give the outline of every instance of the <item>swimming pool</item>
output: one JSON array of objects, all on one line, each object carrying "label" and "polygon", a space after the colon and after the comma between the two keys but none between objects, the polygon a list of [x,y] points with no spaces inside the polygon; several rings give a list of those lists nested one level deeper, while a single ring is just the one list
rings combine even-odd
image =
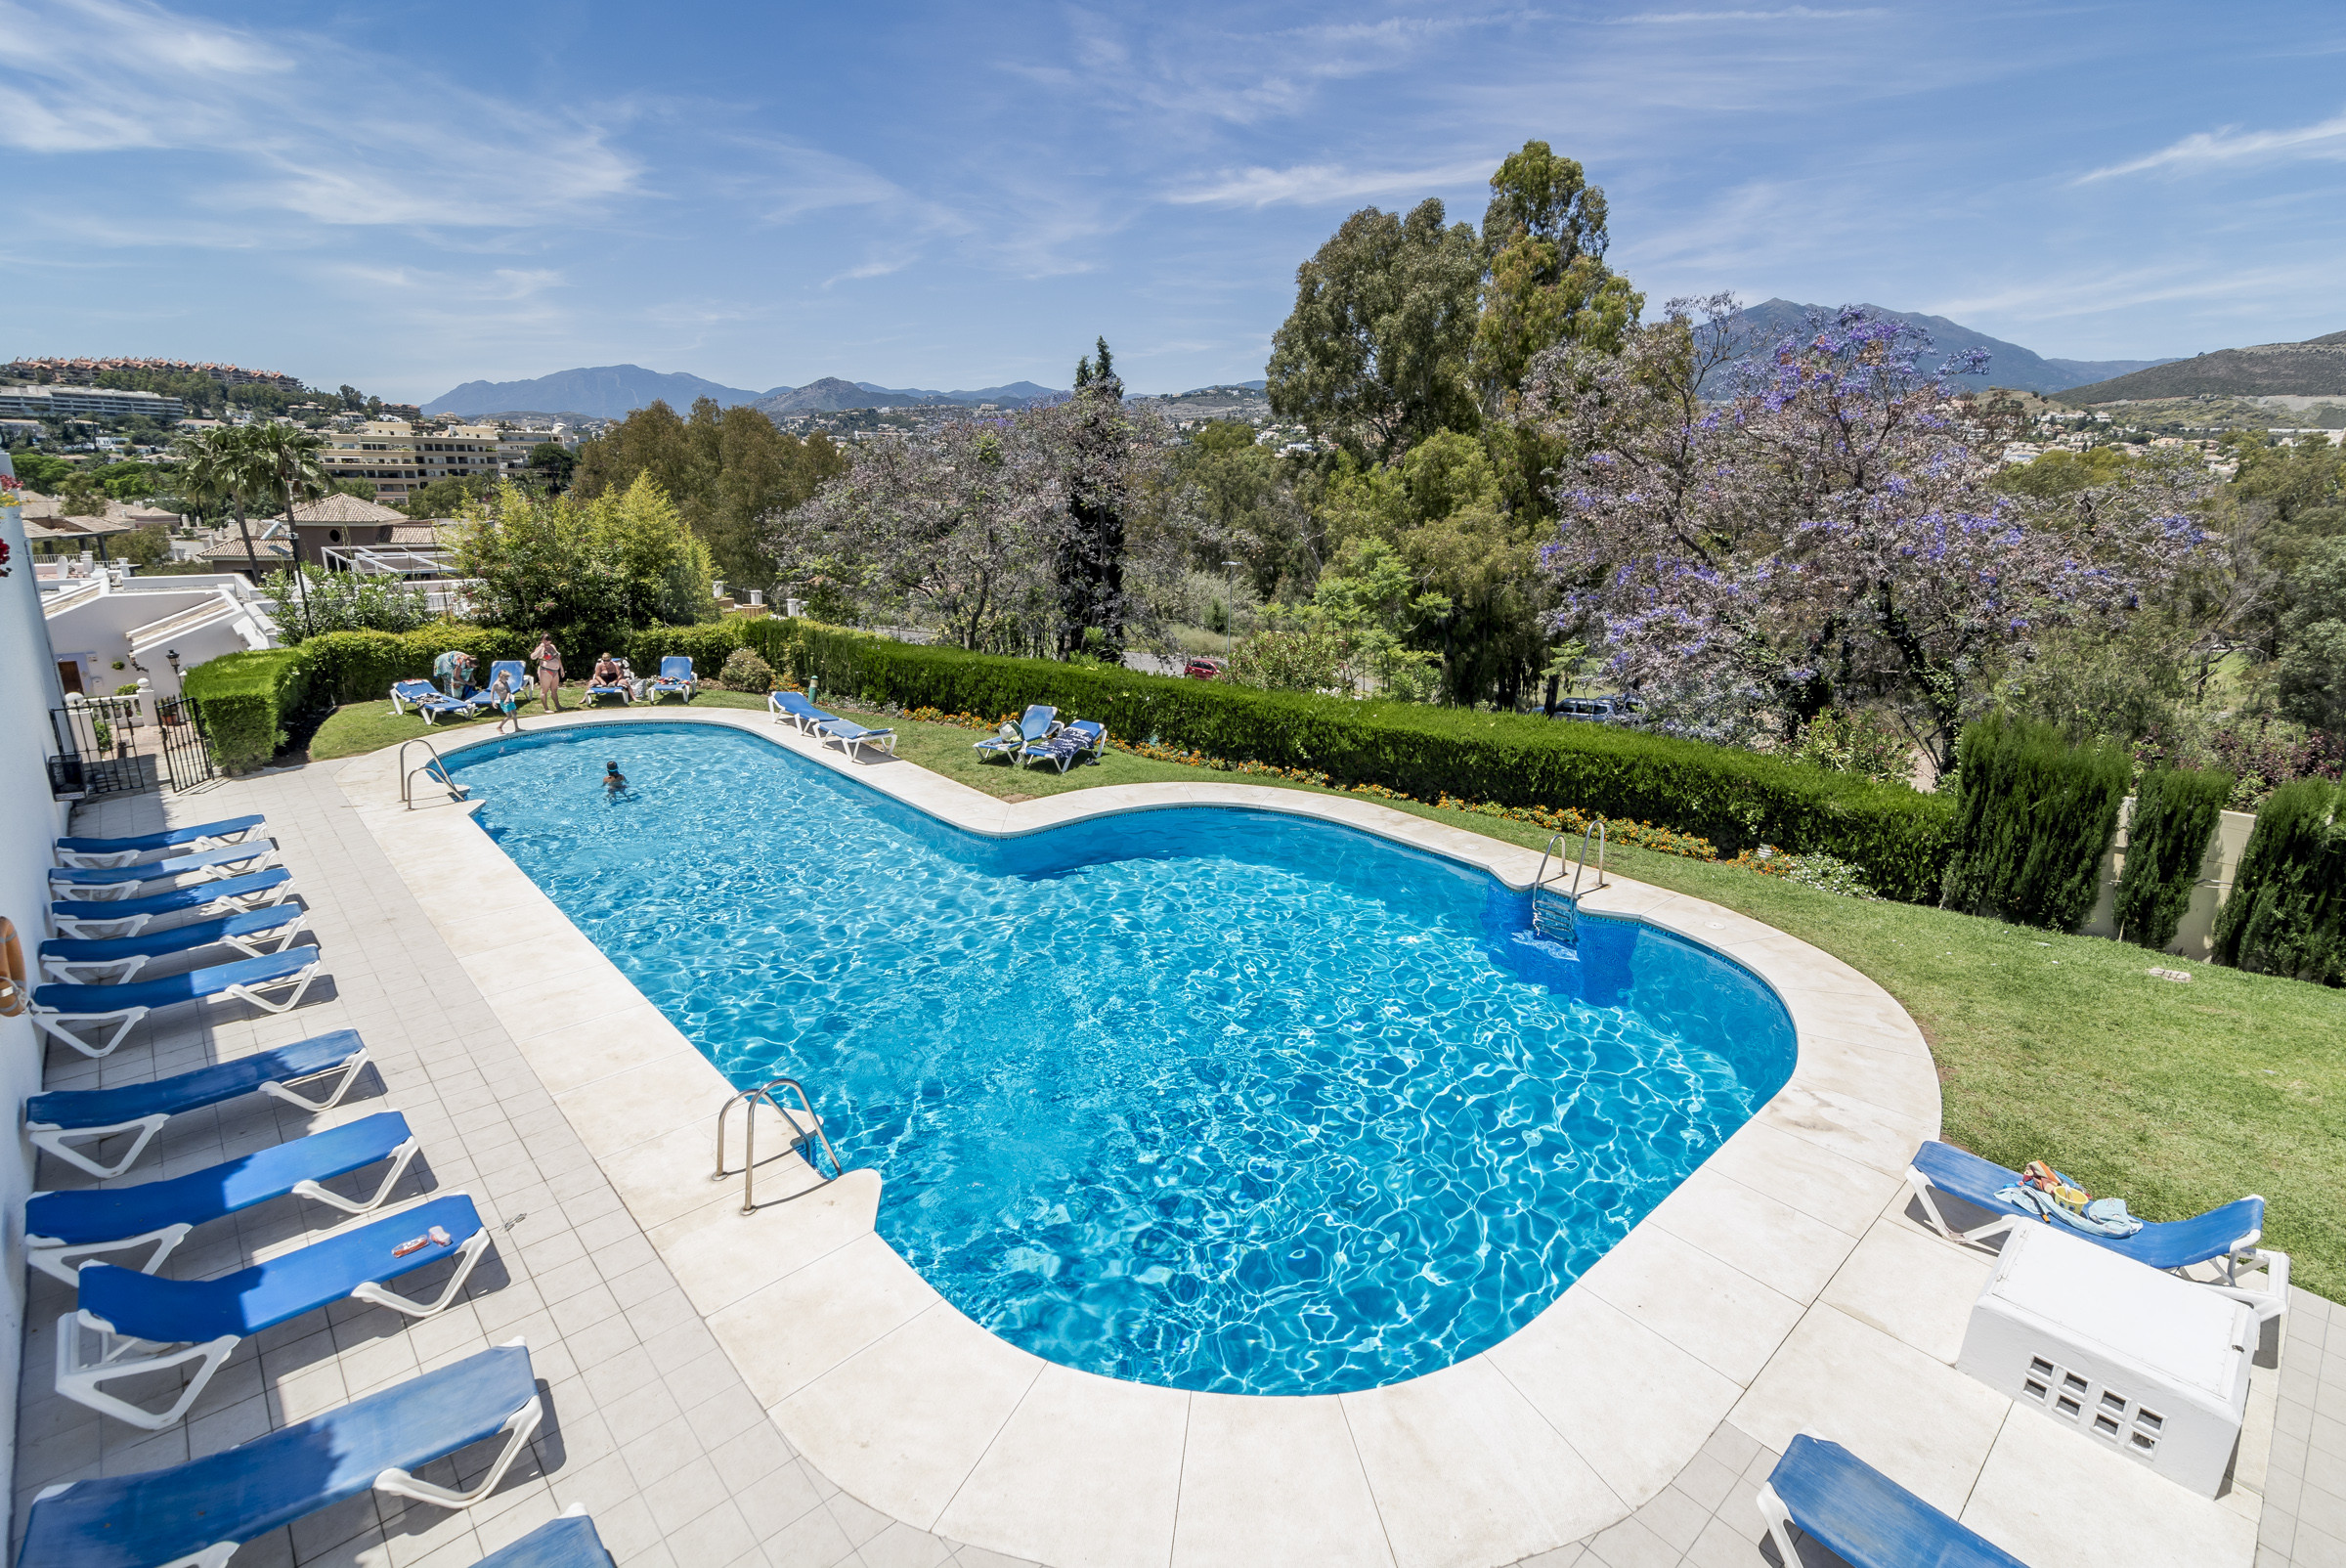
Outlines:
[{"label": "swimming pool", "polygon": [[[999,841],[958,830],[749,734],[692,723],[630,723],[499,740],[450,758],[484,806],[477,819],[570,918],[737,1084],[787,1071],[807,1081],[844,1159],[884,1175],[879,1231],[960,1310],[1033,1354],[1099,1373],[1184,1388],[1265,1394],[1341,1393],[1416,1376],[1485,1349],[1532,1320],[1783,1084],[1795,1060],[1791,1024],[1772,994],[1741,967],[1645,926],[1584,915],[1577,952],[1523,939],[1527,903],[1481,871],[1324,822],[1217,806],[1145,810]],[[632,780],[630,798],[606,800],[599,777],[609,758]]]}]

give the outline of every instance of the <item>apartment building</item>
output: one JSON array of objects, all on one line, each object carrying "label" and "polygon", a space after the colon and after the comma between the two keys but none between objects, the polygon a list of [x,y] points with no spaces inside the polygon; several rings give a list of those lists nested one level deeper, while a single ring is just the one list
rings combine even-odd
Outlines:
[{"label": "apartment building", "polygon": [[149,392],[74,386],[0,385],[0,415],[18,418],[88,419],[142,414],[163,423],[175,421],[186,413],[181,399]]},{"label": "apartment building", "polygon": [[390,505],[405,501],[413,492],[439,479],[454,477],[500,477],[505,471],[500,461],[501,431],[494,425],[456,425],[444,429],[420,428],[407,420],[370,420],[354,429],[334,432],[320,458],[334,477],[370,481],[376,501]]}]

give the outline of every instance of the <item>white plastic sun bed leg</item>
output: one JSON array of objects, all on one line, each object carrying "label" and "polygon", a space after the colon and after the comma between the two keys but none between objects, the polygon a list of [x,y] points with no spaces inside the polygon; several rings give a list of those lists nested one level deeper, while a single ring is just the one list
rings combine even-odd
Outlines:
[{"label": "white plastic sun bed leg", "polygon": [[323,1202],[347,1214],[356,1215],[369,1213],[382,1204],[421,1149],[419,1138],[412,1137],[390,1154],[391,1167],[370,1198],[346,1198],[328,1190],[317,1181],[305,1179],[290,1189],[293,1195]]},{"label": "white plastic sun bed leg", "polygon": [[271,956],[292,945],[305,929],[306,919],[296,918],[272,931],[252,934],[248,936],[229,936],[221,938],[222,944],[235,948],[249,957]]},{"label": "white plastic sun bed leg", "polygon": [[59,866],[65,869],[112,869],[134,864],[147,849],[123,849],[108,851],[90,851],[69,849],[61,846],[55,850]]},{"label": "white plastic sun bed leg", "polygon": [[1802,1559],[1796,1554],[1787,1527],[1791,1522],[1789,1514],[1770,1485],[1763,1483],[1758,1493],[1757,1503],[1770,1538],[1774,1542],[1784,1568],[1801,1568]]},{"label": "white plastic sun bed leg", "polygon": [[1945,1239],[1959,1242],[1984,1246],[1988,1240],[2006,1235],[2020,1222],[2021,1215],[2010,1214],[1992,1217],[1987,1223],[1967,1231],[1956,1228],[1947,1218],[1939,1203],[1934,1186],[1927,1175],[1910,1165],[1906,1173],[1907,1182],[1918,1200],[1931,1227]]},{"label": "white plastic sun bed leg", "polygon": [[[25,1130],[32,1144],[99,1179],[109,1179],[128,1169],[170,1117],[170,1113],[157,1113],[124,1122],[101,1127],[67,1128],[46,1123],[25,1123]],[[111,1165],[99,1162],[65,1140],[83,1141],[92,1146],[116,1134],[135,1131],[136,1135],[128,1152]]]},{"label": "white plastic sun bed leg", "polygon": [[[220,994],[241,1000],[272,1014],[282,1014],[299,1005],[308,987],[317,976],[319,963],[313,962],[292,976],[254,986],[233,984],[226,986]],[[268,1001],[258,993],[291,986],[289,994],[281,1002]]]},{"label": "white plastic sun bed leg", "polygon": [[[226,1335],[209,1341],[139,1354],[132,1349],[145,1341],[113,1334],[111,1325],[77,1310],[62,1315],[57,1327],[56,1386],[59,1393],[83,1405],[147,1430],[159,1431],[181,1419],[241,1339],[239,1335]],[[191,1361],[201,1361],[194,1377],[170,1407],[160,1413],[141,1408],[103,1390],[102,1383],[123,1376],[167,1369]],[[80,1357],[80,1341],[83,1331],[100,1334],[100,1359],[86,1362]]]},{"label": "white plastic sun bed leg", "polygon": [[418,1480],[405,1469],[389,1468],[379,1473],[371,1485],[378,1491],[454,1509],[467,1508],[492,1494],[533,1437],[543,1418],[543,1397],[535,1395],[500,1427],[508,1441],[480,1483],[469,1492],[459,1493]]},{"label": "white plastic sun bed leg", "polygon": [[138,935],[153,918],[151,914],[139,913],[113,917],[81,916],[76,917],[52,914],[51,919],[56,936],[67,939],[108,939]]},{"label": "white plastic sun bed leg", "polygon": [[158,1568],[226,1568],[239,1547],[239,1542],[215,1543],[198,1552],[188,1554]]},{"label": "white plastic sun bed leg", "polygon": [[149,961],[148,955],[134,955],[125,957],[102,960],[77,960],[47,956],[40,961],[51,981],[66,984],[123,983],[130,981]]},{"label": "white plastic sun bed leg", "polygon": [[[363,1048],[343,1063],[319,1071],[283,1080],[264,1080],[255,1090],[308,1111],[320,1112],[333,1109],[341,1102],[369,1059],[368,1051]],[[309,1083],[338,1074],[339,1080],[326,1100],[314,1101],[292,1091],[289,1085]]]},{"label": "white plastic sun bed leg", "polygon": [[32,1234],[25,1235],[26,1262],[67,1285],[74,1285],[80,1261],[92,1260],[107,1252],[152,1244],[152,1252],[139,1267],[140,1271],[152,1275],[194,1227],[186,1224],[174,1224],[140,1235],[95,1243],[68,1244]]},{"label": "white plastic sun bed leg", "polygon": [[[110,1055],[151,1009],[143,1005],[98,1013],[65,1013],[33,1009],[29,1015],[37,1028],[94,1060]],[[112,1035],[102,1045],[95,1045],[76,1034],[73,1028],[105,1024],[110,1021],[119,1021]]]},{"label": "white plastic sun bed leg", "polygon": [[108,884],[76,884],[60,879],[52,882],[52,896],[82,901],[109,902],[126,900],[140,895],[141,881],[133,880]]},{"label": "white plastic sun bed leg", "polygon": [[456,1270],[434,1301],[426,1303],[399,1294],[378,1282],[366,1282],[350,1291],[351,1298],[389,1308],[411,1318],[422,1319],[437,1315],[452,1304],[492,1241],[485,1226],[466,1239],[461,1246]]}]

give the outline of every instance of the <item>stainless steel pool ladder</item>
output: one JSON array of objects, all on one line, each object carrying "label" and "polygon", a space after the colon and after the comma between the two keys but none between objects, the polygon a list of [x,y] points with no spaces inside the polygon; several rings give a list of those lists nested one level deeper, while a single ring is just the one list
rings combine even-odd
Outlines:
[{"label": "stainless steel pool ladder", "polygon": [[[1532,888],[1532,923],[1535,934],[1541,934],[1540,893],[1554,880],[1561,880],[1568,857],[1564,848],[1569,836],[1568,832],[1560,831],[1551,835],[1543,849],[1539,871]],[[1596,882],[1589,892],[1599,891],[1606,886],[1605,871],[1607,837],[1605,819],[1598,817],[1584,830],[1577,859],[1572,861],[1574,874],[1568,896],[1576,899],[1581,890],[1581,879],[1586,869],[1591,834],[1597,850]],[[1551,879],[1546,868],[1552,856],[1558,868]]]},{"label": "stainless steel pool ladder", "polygon": [[[413,780],[419,774],[447,789],[451,801],[462,802],[468,792],[468,786],[456,783],[449,773],[444,762],[428,739],[417,737],[403,741],[398,755],[397,765],[400,773],[401,795],[406,808],[412,810],[413,804]],[[408,769],[405,759],[410,746],[421,746],[427,752],[427,761],[415,769]]]},{"label": "stainless steel pool ladder", "polygon": [[[756,1165],[755,1149],[755,1106],[762,1100],[797,1132],[793,1147],[805,1141],[809,1130],[834,1167],[832,1176],[823,1178],[825,1184],[844,1174],[844,1166],[829,1143],[803,1084],[790,1076],[777,1076],[762,1084],[732,1096],[719,1111],[717,1132],[717,1163],[712,1179],[720,1182],[730,1174],[725,1165],[725,1126],[731,1111],[737,1105],[749,1105],[745,1136],[744,1198],[741,1214],[755,1213],[754,1187]],[[773,1089],[785,1086],[799,1097],[806,1125],[772,1097]]]}]

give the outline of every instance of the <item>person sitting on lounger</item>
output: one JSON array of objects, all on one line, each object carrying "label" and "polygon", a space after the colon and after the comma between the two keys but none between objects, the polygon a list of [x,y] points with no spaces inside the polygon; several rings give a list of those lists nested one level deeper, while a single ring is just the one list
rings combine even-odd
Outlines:
[{"label": "person sitting on lounger", "polygon": [[593,667],[592,677],[596,685],[615,685],[623,679],[623,670],[619,661],[610,652],[604,652]]}]

